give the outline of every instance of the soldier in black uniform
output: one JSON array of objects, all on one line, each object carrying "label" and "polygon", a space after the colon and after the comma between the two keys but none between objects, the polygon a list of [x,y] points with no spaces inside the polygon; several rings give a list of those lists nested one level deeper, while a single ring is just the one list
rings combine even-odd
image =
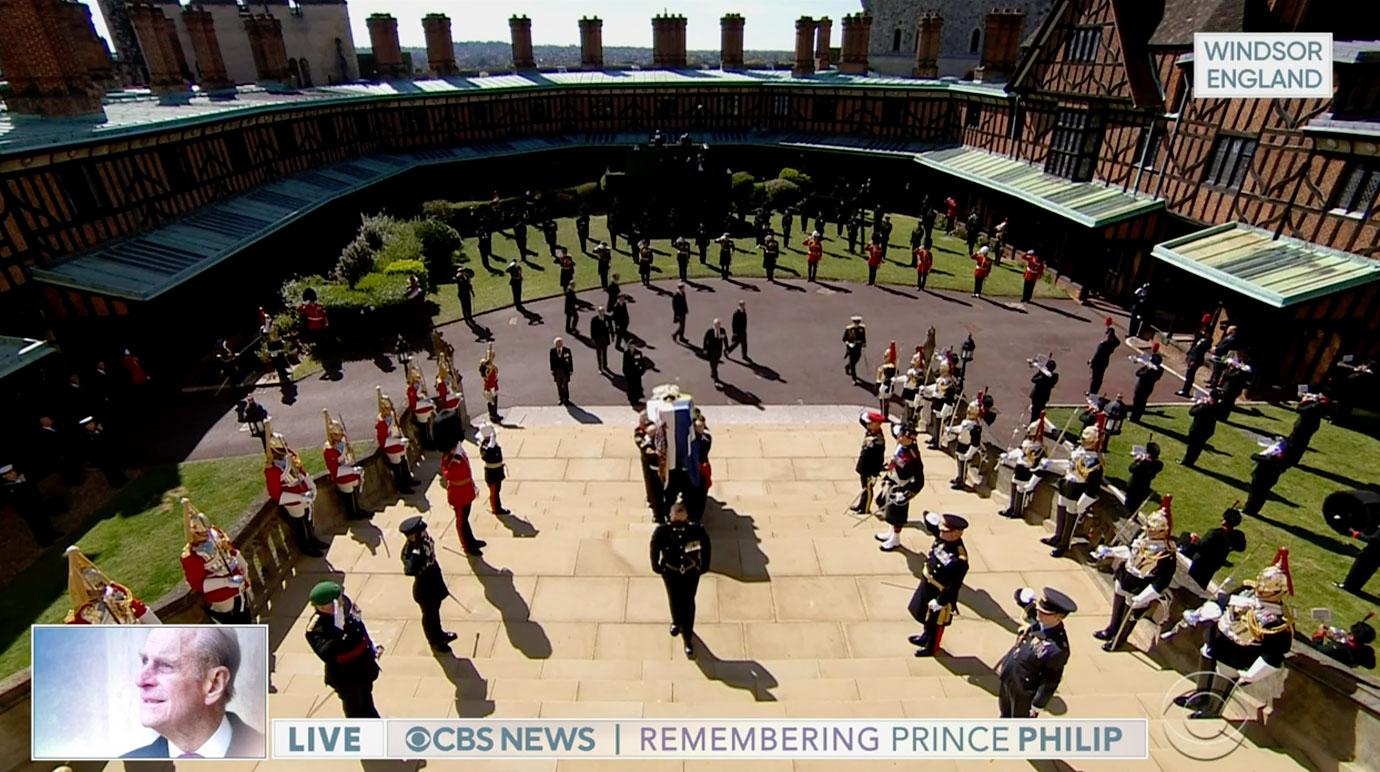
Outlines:
[{"label": "soldier in black uniform", "polygon": [[610,321],[602,306],[596,309],[596,313],[591,319],[590,330],[591,344],[595,350],[598,368],[602,372],[609,371],[607,355],[607,349],[610,343],[611,335],[609,327]]},{"label": "soldier in black uniform", "polygon": [[607,243],[601,241],[596,247],[594,251],[597,265],[597,270],[601,288],[606,288],[609,282],[609,271],[612,257],[612,253]]},{"label": "soldier in black uniform", "polygon": [[1171,496],[1165,495],[1159,511],[1145,516],[1145,530],[1135,538],[1131,544],[1112,547],[1101,545],[1092,554],[1098,560],[1110,557],[1119,562],[1114,573],[1114,591],[1111,615],[1107,627],[1093,633],[1094,637],[1105,642],[1102,647],[1104,651],[1114,651],[1125,643],[1136,623],[1167,590],[1174,577],[1177,561],[1174,541],[1171,535]]},{"label": "soldier in black uniform", "polygon": [[1112,317],[1106,317],[1104,338],[1097,346],[1092,356],[1088,361],[1091,373],[1087,394],[1097,394],[1101,391],[1101,387],[1105,372],[1112,356],[1121,343],[1112,324]]},{"label": "soldier in black uniform", "polygon": [[780,253],[780,244],[776,239],[773,231],[768,231],[761,245],[763,256],[763,268],[768,281],[773,283],[776,267]]},{"label": "soldier in black uniform", "polygon": [[889,552],[901,548],[900,533],[908,521],[909,502],[920,492],[924,482],[924,472],[922,460],[916,444],[915,428],[902,424],[892,424],[892,432],[897,441],[897,446],[887,470],[885,480],[884,519],[891,529],[875,534],[875,538],[882,543],[879,549]]},{"label": "soldier in black uniform", "polygon": [[1248,497],[1242,510],[1243,514],[1253,516],[1258,515],[1272,489],[1288,465],[1286,460],[1287,450],[1287,441],[1280,437],[1270,446],[1250,457],[1256,462],[1252,474]]},{"label": "soldier in black uniform", "polygon": [[915,657],[935,656],[938,652],[944,629],[952,622],[963,581],[969,569],[968,557],[961,537],[969,522],[957,515],[925,512],[923,518],[924,526],[935,538],[926,560],[925,571],[908,605],[909,614],[923,626],[923,634],[909,636],[908,641],[917,647]]},{"label": "soldier in black uniform", "polygon": [[690,522],[688,510],[682,500],[671,505],[670,522],[661,524],[654,529],[650,545],[651,570],[662,577],[667,592],[672,620],[670,634],[683,636],[685,654],[693,659],[694,651],[692,646],[695,612],[695,597],[701,575],[709,570],[711,558],[711,544],[707,532],[700,524]]},{"label": "soldier in black uniform", "polygon": [[1032,359],[1027,360],[1028,364],[1037,370],[1030,380],[1032,385],[1029,394],[1031,405],[1031,411],[1029,420],[1033,422],[1043,412],[1051,397],[1053,389],[1057,385],[1059,378],[1056,361],[1052,357],[1041,364]]},{"label": "soldier in black uniform", "polygon": [[1140,358],[1136,360],[1141,365],[1135,373],[1136,383],[1133,394],[1133,402],[1130,416],[1132,421],[1139,423],[1155,385],[1164,373],[1162,365],[1163,357],[1159,352],[1160,344],[1156,342],[1151,345],[1151,352],[1148,358]]},{"label": "soldier in black uniform", "polygon": [[638,423],[634,433],[634,439],[639,455],[639,463],[641,468],[648,505],[652,511],[655,523],[663,523],[667,520],[664,508],[664,487],[660,474],[661,457],[655,442],[656,427],[653,426],[644,409],[639,412]]},{"label": "soldier in black uniform", "polygon": [[475,294],[472,281],[474,274],[472,269],[462,267],[455,273],[456,289],[462,310],[462,318],[467,322],[472,322],[473,318],[472,304]]},{"label": "soldier in black uniform", "polygon": [[845,356],[846,362],[845,371],[854,381],[858,381],[857,366],[860,358],[867,344],[866,337],[866,329],[861,316],[853,315],[850,320],[850,324],[844,330],[842,340],[845,344]]},{"label": "soldier in black uniform", "polygon": [[577,234],[580,244],[580,248],[583,253],[588,253],[587,244],[590,233],[590,217],[588,212],[582,210],[576,218],[575,223]]},{"label": "soldier in black uniform", "polygon": [[380,718],[373,701],[373,686],[381,671],[377,659],[383,650],[373,645],[356,604],[343,594],[341,586],[333,581],[324,581],[314,586],[310,594],[310,600],[316,611],[306,628],[306,637],[312,649],[325,664],[325,683],[336,691],[341,700],[345,718]]},{"label": "soldier in black uniform", "polygon": [[1129,468],[1129,480],[1125,492],[1125,508],[1134,514],[1149,498],[1153,481],[1163,468],[1163,462],[1159,461],[1160,447],[1156,442],[1147,442],[1143,453],[1134,455]]},{"label": "soldier in black uniform", "polygon": [[1244,353],[1238,352],[1228,364],[1219,381],[1218,390],[1219,420],[1228,420],[1234,410],[1236,402],[1244,392],[1249,382],[1253,376],[1251,367],[1245,363]]},{"label": "soldier in black uniform", "polygon": [[792,209],[786,209],[783,214],[781,220],[783,236],[782,243],[788,246],[790,242],[791,234],[793,226],[794,216]]},{"label": "soldier in black uniform", "polygon": [[492,256],[492,233],[487,223],[483,223],[480,227],[477,237],[477,249],[481,257],[482,263],[485,268],[491,272],[495,270],[490,265],[490,260]]},{"label": "soldier in black uniform", "polygon": [[[506,477],[506,466],[501,446],[497,438],[497,432],[492,423],[486,423],[480,426],[478,439],[481,459],[484,467],[484,480],[489,492],[491,512],[496,515],[507,515],[512,513],[502,506],[501,495],[502,484]],[[486,546],[482,541],[479,546]]]},{"label": "soldier in black uniform", "polygon": [[1321,393],[1309,392],[1301,396],[1296,410],[1297,416],[1288,439],[1287,466],[1295,466],[1306,452],[1313,436],[1320,427],[1321,421],[1329,412],[1330,400]]},{"label": "soldier in black uniform", "polygon": [[859,421],[866,431],[855,467],[860,480],[861,490],[856,500],[850,507],[850,511],[859,514],[871,513],[874,487],[877,478],[885,466],[886,441],[881,428],[887,419],[881,412],[874,410],[864,410],[859,416]]},{"label": "soldier in black uniform", "polygon": [[708,234],[707,226],[702,222],[699,226],[696,233],[695,242],[697,249],[699,262],[702,264],[707,264],[707,252],[711,240]]},{"label": "soldier in black uniform", "polygon": [[688,281],[688,269],[691,252],[691,246],[690,241],[683,235],[676,238],[672,244],[676,251],[676,255],[679,279],[682,282]]},{"label": "soldier in black uniform", "polygon": [[458,637],[455,633],[444,631],[441,625],[440,608],[449,593],[436,557],[434,542],[427,532],[426,523],[420,515],[407,517],[400,525],[400,530],[407,538],[401,552],[404,574],[413,577],[413,598],[421,608],[423,633],[435,652],[448,651],[450,643]]},{"label": "soldier in black uniform", "polygon": [[1191,561],[1188,571],[1189,576],[1202,588],[1206,590],[1217,572],[1225,565],[1230,552],[1244,552],[1247,546],[1246,535],[1238,529],[1242,521],[1242,513],[1234,505],[1223,512],[1221,526],[1204,536],[1185,533],[1178,541],[1178,550]]},{"label": "soldier in black uniform", "polygon": [[564,286],[563,301],[563,307],[565,319],[565,331],[572,334],[578,334],[579,310],[579,304],[573,283]]},{"label": "soldier in black uniform", "polygon": [[514,233],[514,238],[518,251],[519,259],[525,262],[527,253],[527,224],[523,221],[519,220],[513,227]]},{"label": "soldier in black uniform", "polygon": [[1176,396],[1190,397],[1197,371],[1201,368],[1205,361],[1207,353],[1211,344],[1211,337],[1205,334],[1199,334],[1192,342],[1187,350],[1185,364],[1186,368],[1182,388],[1176,392]]},{"label": "soldier in black uniform", "polygon": [[522,268],[517,261],[510,261],[506,270],[509,276],[509,281],[513,304],[519,311],[523,310],[522,296],[523,280]]},{"label": "soldier in black uniform", "polygon": [[680,282],[672,296],[672,303],[673,321],[675,328],[673,335],[673,340],[686,341],[685,332],[685,326],[688,316],[688,302],[685,292],[685,284]]},{"label": "soldier in black uniform", "polygon": [[1209,394],[1196,401],[1189,411],[1191,422],[1188,433],[1185,454],[1180,464],[1192,468],[1202,451],[1214,433],[1217,425],[1218,409],[1214,396]]},{"label": "soldier in black uniform", "polygon": [[1038,598],[1031,588],[1016,590],[1016,601],[1023,611],[1026,622],[1018,631],[1015,645],[998,661],[997,670],[1000,680],[999,705],[1001,718],[1035,718],[1051,699],[1061,680],[1070,655],[1067,633],[1063,624],[1064,618],[1077,610],[1076,603],[1065,594],[1051,587],[1045,587]]}]

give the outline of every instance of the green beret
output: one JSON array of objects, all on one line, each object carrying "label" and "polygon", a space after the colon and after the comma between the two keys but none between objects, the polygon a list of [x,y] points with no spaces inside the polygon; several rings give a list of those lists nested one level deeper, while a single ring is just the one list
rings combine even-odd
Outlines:
[{"label": "green beret", "polygon": [[338,583],[330,581],[324,581],[315,585],[310,592],[310,601],[315,606],[319,606],[329,604],[339,598],[342,593],[342,588]]}]

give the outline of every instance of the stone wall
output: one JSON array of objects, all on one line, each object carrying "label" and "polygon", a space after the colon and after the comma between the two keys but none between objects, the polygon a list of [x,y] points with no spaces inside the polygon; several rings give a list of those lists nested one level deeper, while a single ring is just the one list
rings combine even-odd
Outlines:
[{"label": "stone wall", "polygon": [[[869,66],[881,74],[909,76],[913,70],[916,54],[918,18],[925,11],[938,11],[943,18],[938,71],[939,76],[964,77],[979,64],[984,41],[987,12],[996,9],[1018,9],[1026,12],[1025,28],[1020,39],[1025,40],[1034,32],[1052,6],[1052,0],[983,0],[977,3],[966,0],[863,0],[863,8],[873,16],[869,47]],[[897,29],[901,31],[899,51],[893,48]],[[974,50],[971,46],[971,35],[978,30],[978,44]]]}]

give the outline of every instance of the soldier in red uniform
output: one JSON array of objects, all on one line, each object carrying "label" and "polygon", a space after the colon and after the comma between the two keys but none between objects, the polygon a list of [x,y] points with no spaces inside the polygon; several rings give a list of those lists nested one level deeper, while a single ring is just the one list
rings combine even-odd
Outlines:
[{"label": "soldier in red uniform", "polygon": [[478,369],[483,385],[483,390],[487,405],[490,420],[495,423],[501,423],[501,417],[498,413],[498,368],[495,361],[495,355],[492,344],[489,344],[484,357],[479,364]]},{"label": "soldier in red uniform", "polygon": [[72,606],[64,620],[65,624],[160,624],[158,617],[125,586],[111,580],[85,556],[76,545],[67,547],[69,592]]},{"label": "soldier in red uniform", "polygon": [[804,243],[807,249],[807,282],[816,282],[818,267],[823,255],[822,236],[818,231],[814,231],[809,238],[806,239]]},{"label": "soldier in red uniform", "polygon": [[395,486],[400,493],[408,495],[414,492],[413,479],[407,454],[408,440],[404,433],[391,400],[388,396],[383,393],[381,387],[376,387],[376,397],[378,409],[378,417],[375,425],[377,446],[384,452],[386,461],[393,475]]},{"label": "soldier in red uniform", "polygon": [[874,242],[867,245],[866,250],[867,255],[868,277],[867,285],[871,286],[875,286],[877,272],[883,261],[883,254],[884,250],[882,245]]},{"label": "soldier in red uniform", "polygon": [[917,274],[917,289],[925,291],[928,277],[933,265],[933,257],[930,249],[922,245],[918,247],[914,250],[915,262],[915,267]]},{"label": "soldier in red uniform", "polygon": [[440,468],[447,492],[447,501],[456,512],[457,530],[462,548],[466,555],[477,557],[482,556],[482,548],[487,544],[477,539],[472,530],[469,520],[471,508],[476,496],[476,488],[469,459],[462,444],[457,444],[454,450],[442,454]]},{"label": "soldier in red uniform", "polygon": [[298,456],[287,444],[284,435],[272,432],[270,420],[265,426],[267,441],[264,474],[269,497],[280,506],[280,510],[292,529],[299,548],[304,554],[314,557],[320,557],[328,545],[316,537],[312,523],[311,506],[316,491],[314,483]]},{"label": "soldier in red uniform", "polygon": [[1041,278],[1045,270],[1045,264],[1042,258],[1032,250],[1025,254],[1024,259],[1026,264],[1023,275],[1024,283],[1021,303],[1031,303],[1035,287]]},{"label": "soldier in red uniform", "polygon": [[184,515],[184,529],[187,543],[180,558],[185,578],[192,591],[200,595],[210,618],[219,624],[250,624],[253,620],[248,606],[246,568],[244,559],[223,531],[210,523],[209,518],[184,497],[181,501]]},{"label": "soldier in red uniform", "polygon": [[989,255],[989,248],[985,246],[975,252],[971,258],[975,261],[974,274],[974,282],[973,297],[981,299],[983,283],[990,273],[992,268],[992,260]]},{"label": "soldier in red uniform", "polygon": [[356,519],[371,517],[373,513],[360,507],[358,501],[358,492],[362,482],[362,470],[357,464],[343,422],[339,420],[331,418],[327,410],[322,409],[326,436],[322,450],[323,458],[331,480],[335,485],[344,504],[347,518]]}]

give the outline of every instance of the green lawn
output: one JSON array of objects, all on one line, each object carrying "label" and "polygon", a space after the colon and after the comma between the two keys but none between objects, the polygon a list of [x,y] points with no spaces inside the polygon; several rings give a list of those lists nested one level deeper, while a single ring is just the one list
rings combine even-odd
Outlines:
[{"label": "green lawn", "polygon": [[[145,469],[142,474],[114,496],[108,504],[89,519],[82,534],[49,549],[33,564],[18,575],[9,586],[12,591],[0,594],[0,679],[30,665],[30,624],[61,622],[70,607],[67,591],[67,563],[62,548],[74,542],[111,578],[131,588],[142,600],[152,603],[183,580],[179,556],[185,543],[179,498],[186,495],[219,526],[228,528],[257,505],[264,495],[263,456],[257,454],[216,460],[159,465]],[[325,469],[320,454],[304,454],[303,461],[314,475]]]},{"label": "green lawn", "polygon": [[[971,292],[973,264],[963,240],[934,233],[934,265],[927,288]],[[822,281],[866,282],[867,268],[862,248],[869,233],[860,235],[858,255],[848,253],[846,231],[840,239],[831,223],[826,234],[825,255],[817,274]],[[530,264],[524,266],[524,302],[559,295],[558,267],[550,260],[544,240],[535,228],[529,228],[528,247]],[[892,213],[893,229],[887,259],[878,271],[878,282],[915,287],[915,271],[909,267],[909,235],[917,220],[912,217]],[[475,313],[511,305],[511,293],[506,274],[489,274],[480,263],[475,239],[466,239],[464,250],[475,273]],[[558,244],[568,247],[576,260],[576,283],[579,291],[599,286],[594,256],[580,254],[573,218],[560,218]],[[779,281],[804,281],[806,261],[798,219],[789,246],[783,246],[776,273]],[[994,296],[1019,296],[1023,284],[1020,265],[1004,261],[987,279],[983,293]],[[736,252],[731,273],[740,277],[764,277],[760,254],[751,238],[735,238],[739,250],[752,248],[752,252]],[[453,283],[440,286],[430,298],[440,306],[435,322],[440,325],[462,318]],[[622,286],[631,286],[640,278],[625,241],[620,238],[610,273],[618,273]],[[676,278],[677,266],[670,239],[654,239],[653,248],[658,251],[654,280]],[[495,234],[492,243],[498,269],[519,256],[510,231]],[[701,265],[695,252],[690,264],[690,277],[717,277],[717,245],[711,243],[708,255],[710,266]],[[604,216],[591,218],[591,251],[600,238],[608,239]],[[1046,278],[1036,289],[1036,297],[1052,297],[1060,294]],[[780,235],[779,215],[772,222]]]},{"label": "green lawn", "polygon": [[[1230,573],[1238,582],[1254,577],[1280,546],[1288,547],[1297,596],[1292,601],[1301,629],[1310,634],[1315,624],[1307,617],[1312,607],[1332,608],[1335,623],[1346,627],[1377,606],[1331,586],[1343,578],[1353,561],[1360,543],[1337,534],[1324,524],[1321,514],[1322,499],[1335,491],[1361,488],[1374,482],[1375,459],[1380,457],[1380,439],[1324,422],[1299,465],[1285,472],[1257,518],[1246,516],[1241,528],[1248,538],[1247,553],[1233,553],[1231,560],[1238,568],[1223,568],[1218,580]],[[1108,481],[1124,488],[1131,445],[1143,445],[1152,431],[1166,468],[1154,481],[1152,502],[1164,493],[1173,494],[1174,534],[1187,530],[1202,533],[1219,525],[1223,509],[1246,498],[1253,464],[1249,456],[1260,449],[1253,435],[1288,435],[1295,416],[1290,408],[1260,405],[1235,411],[1230,423],[1221,423],[1194,470],[1181,466],[1189,420],[1186,407],[1149,409],[1140,427],[1128,421],[1122,435],[1112,442],[1107,461]],[[1051,411],[1050,418],[1062,427],[1067,411]],[[1369,589],[1374,593],[1380,589],[1373,580]]]}]

